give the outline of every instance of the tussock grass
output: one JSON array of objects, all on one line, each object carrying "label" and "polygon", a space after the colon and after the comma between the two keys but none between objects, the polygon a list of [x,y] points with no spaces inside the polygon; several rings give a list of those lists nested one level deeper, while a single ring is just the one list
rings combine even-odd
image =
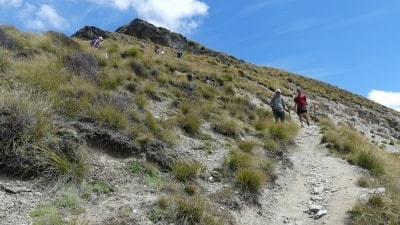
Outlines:
[{"label": "tussock grass", "polygon": [[169,224],[170,223],[185,225],[214,225],[233,224],[229,219],[228,215],[223,215],[223,213],[219,212],[214,205],[205,198],[197,194],[190,196],[177,195],[168,197],[160,197],[158,201],[156,206],[150,211],[149,215],[149,219],[154,223],[159,222],[160,218],[166,218]]},{"label": "tussock grass", "polygon": [[286,145],[284,144],[289,144],[294,138],[297,133],[298,129],[298,127],[292,122],[287,122],[283,123],[269,123],[268,128],[268,133],[267,133],[272,139],[276,140],[281,144]]},{"label": "tussock grass", "polygon": [[258,146],[258,143],[256,141],[250,140],[242,140],[244,141],[240,141],[238,146],[239,148],[240,149],[245,152],[250,152],[250,153],[252,152],[254,148]]},{"label": "tussock grass", "polygon": [[40,140],[53,129],[49,121],[52,117],[54,113],[51,100],[42,96],[38,96],[32,91],[22,89],[18,90],[14,90],[0,89],[0,105],[3,110],[3,116],[6,117],[1,127],[0,128],[1,137],[0,142],[9,145],[9,147],[21,145],[22,146]]},{"label": "tussock grass", "polygon": [[139,94],[134,97],[135,103],[139,109],[144,109],[149,103],[149,101],[148,100],[144,94]]},{"label": "tussock grass", "polygon": [[360,135],[357,131],[345,126],[339,127],[334,127],[333,125],[323,121],[324,126],[324,135],[322,139],[322,142],[328,143],[331,148],[347,159],[347,160],[368,170],[373,174],[378,175],[384,173],[384,169],[382,161],[376,152],[375,147],[371,144],[370,144],[366,138]]},{"label": "tussock grass", "polygon": [[202,220],[204,216],[206,209],[206,201],[202,198],[198,196],[193,196],[195,197],[181,198],[176,198],[175,202],[177,206],[176,213],[176,220],[178,224],[186,225],[199,224]]},{"label": "tussock grass", "polygon": [[259,189],[265,184],[270,177],[274,177],[273,172],[273,166],[271,165],[272,161],[267,161],[255,155],[251,152],[246,152],[239,150],[232,150],[231,154],[225,159],[225,163],[228,167],[228,171],[224,171],[228,177],[231,175],[235,178],[233,182],[238,189],[244,194],[244,200],[251,202],[256,202],[259,193]]},{"label": "tussock grass", "polygon": [[[37,156],[36,156],[44,167],[44,173],[53,184],[56,189],[63,186],[66,184],[70,184],[79,187],[83,181],[87,174],[88,170],[86,166],[83,154],[75,153],[65,153],[61,151],[57,151],[53,149],[49,149],[48,147],[39,147],[37,150]],[[54,175],[58,175],[55,178]]]},{"label": "tussock grass", "polygon": [[258,190],[265,184],[267,177],[266,179],[266,175],[264,172],[254,168],[245,168],[238,170],[235,174],[235,175],[237,183],[241,190],[248,192],[253,192]]},{"label": "tussock grass", "polygon": [[236,119],[229,116],[226,112],[223,112],[219,114],[213,114],[210,119],[211,124],[214,131],[220,133],[229,137],[237,137],[242,131],[242,129],[241,122]]},{"label": "tussock grass", "polygon": [[202,166],[201,164],[197,162],[193,162],[177,161],[171,168],[172,172],[174,175],[175,179],[181,182],[185,182],[192,181],[197,175]]},{"label": "tussock grass", "polygon": [[202,116],[197,112],[192,112],[182,115],[178,118],[178,122],[184,131],[188,134],[193,136],[199,134],[200,132],[200,128],[203,121]]},{"label": "tussock grass", "polygon": [[102,106],[93,108],[90,113],[91,117],[96,120],[97,120],[99,125],[103,127],[106,127],[112,129],[119,130],[124,129],[128,126],[129,122],[127,119],[125,114],[114,107],[110,105],[104,105]]},{"label": "tussock grass", "polygon": [[56,93],[62,86],[63,84],[67,83],[68,79],[68,74],[62,67],[60,60],[56,59],[48,59],[48,57],[40,56],[36,56],[34,62],[18,62],[18,73],[20,74],[19,78],[30,85],[34,88],[39,90],[43,92],[52,92]]},{"label": "tussock grass", "polygon": [[228,159],[227,163],[230,169],[235,171],[239,170],[237,169],[252,167],[250,166],[254,165],[255,160],[253,157],[253,155],[245,152],[237,151],[232,151],[230,156]]}]

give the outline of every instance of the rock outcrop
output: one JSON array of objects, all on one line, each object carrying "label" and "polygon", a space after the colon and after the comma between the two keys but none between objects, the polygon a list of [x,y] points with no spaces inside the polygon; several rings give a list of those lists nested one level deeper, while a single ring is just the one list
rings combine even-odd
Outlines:
[{"label": "rock outcrop", "polygon": [[81,38],[79,39],[87,40],[91,40],[100,36],[104,38],[108,38],[110,36],[110,32],[102,30],[94,26],[85,26],[73,34],[72,37]]}]

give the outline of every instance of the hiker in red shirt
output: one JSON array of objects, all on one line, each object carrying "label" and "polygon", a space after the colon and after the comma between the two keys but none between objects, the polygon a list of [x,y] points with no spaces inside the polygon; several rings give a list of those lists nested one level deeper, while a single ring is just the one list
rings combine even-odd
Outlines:
[{"label": "hiker in red shirt", "polygon": [[301,126],[302,128],[303,126],[303,119],[307,121],[306,122],[308,126],[310,125],[309,122],[307,111],[308,106],[307,99],[306,95],[303,94],[301,89],[299,87],[297,90],[298,95],[294,98],[295,106],[295,110],[297,113],[298,114]]}]

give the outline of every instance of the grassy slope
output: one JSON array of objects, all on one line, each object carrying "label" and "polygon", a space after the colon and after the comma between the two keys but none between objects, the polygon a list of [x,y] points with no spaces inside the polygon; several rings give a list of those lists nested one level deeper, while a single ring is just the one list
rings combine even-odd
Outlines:
[{"label": "grassy slope", "polygon": [[[6,159],[2,172],[16,175],[43,176],[51,178],[52,184],[72,183],[79,187],[84,180],[87,168],[80,159],[80,140],[88,137],[80,135],[81,130],[70,124],[84,124],[111,136],[121,135],[127,141],[119,143],[122,147],[133,143],[133,147],[125,147],[125,151],[147,151],[147,146],[157,142],[172,152],[176,144],[177,130],[191,137],[207,140],[207,136],[202,133],[201,124],[210,123],[213,130],[228,137],[232,143],[232,153],[227,157],[226,165],[221,165],[221,177],[233,177],[238,189],[246,193],[254,193],[273,177],[273,161],[267,157],[285,149],[295,135],[296,125],[290,123],[282,125],[274,124],[268,106],[252,104],[252,98],[269,99],[276,88],[282,89],[284,93],[291,95],[291,83],[302,87],[310,93],[348,104],[356,104],[383,111],[388,109],[371,101],[327,84],[278,69],[263,67],[241,62],[226,65],[211,57],[185,53],[182,60],[177,59],[173,49],[165,48],[166,55],[153,54],[154,45],[148,42],[146,48],[139,48],[141,40],[119,34],[111,34],[112,38],[105,40],[99,50],[92,49],[86,41],[68,38],[62,34],[50,32],[39,35],[19,32],[11,27],[2,27],[0,34],[0,69],[2,78],[0,82],[2,149],[1,155]],[[166,167],[178,182],[190,183],[201,165],[173,156],[171,161],[160,166]],[[199,208],[191,209],[184,199],[197,188],[190,186],[172,201],[181,211],[174,217],[184,221],[190,211],[195,220],[218,224],[219,219],[206,217],[194,213]],[[160,112],[151,107],[162,103],[169,103],[168,112]],[[251,150],[260,146],[266,154],[258,158]],[[206,200],[195,198],[201,207]],[[26,165],[33,169],[26,173]]]}]

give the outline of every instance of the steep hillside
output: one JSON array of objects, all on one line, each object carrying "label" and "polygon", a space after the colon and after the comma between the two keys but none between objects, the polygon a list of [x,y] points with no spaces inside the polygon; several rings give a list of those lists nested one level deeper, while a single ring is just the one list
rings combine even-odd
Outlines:
[{"label": "steep hillside", "polygon": [[[399,153],[399,113],[364,98],[328,84],[278,69],[258,66],[209,49],[163,28],[159,28],[140,20],[135,20],[113,32],[89,26],[81,29],[71,37],[52,31],[41,34],[23,33],[12,27],[0,26],[0,183],[2,200],[0,217],[5,224],[239,224],[241,211],[266,208],[267,190],[273,190],[283,171],[291,168],[290,151],[296,144],[297,132],[301,129],[294,115],[286,123],[276,124],[268,103],[275,89],[280,88],[290,103],[295,87],[301,87],[318,101],[318,119],[332,121],[339,126],[345,124],[361,133],[377,148]],[[98,49],[91,47],[88,40],[102,35],[104,40]],[[177,51],[183,51],[183,57],[177,57]],[[261,216],[256,224],[268,218]]]}]

